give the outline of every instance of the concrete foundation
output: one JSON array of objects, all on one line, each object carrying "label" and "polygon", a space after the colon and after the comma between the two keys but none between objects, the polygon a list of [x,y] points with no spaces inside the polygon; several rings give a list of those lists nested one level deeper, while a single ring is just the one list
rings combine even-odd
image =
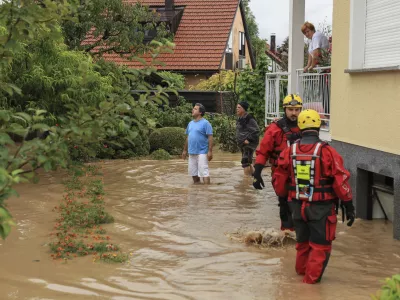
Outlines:
[{"label": "concrete foundation", "polygon": [[333,140],[330,144],[341,154],[344,160],[346,168],[351,172],[351,177],[350,181],[353,191],[353,200],[355,203],[357,217],[362,219],[371,220],[383,216],[382,210],[375,196],[377,194],[389,220],[393,222],[393,237],[400,240],[400,155],[396,155],[351,144]]}]

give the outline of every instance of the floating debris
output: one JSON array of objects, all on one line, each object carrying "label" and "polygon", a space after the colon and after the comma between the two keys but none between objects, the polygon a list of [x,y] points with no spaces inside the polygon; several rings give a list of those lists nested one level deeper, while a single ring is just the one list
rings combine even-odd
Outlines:
[{"label": "floating debris", "polygon": [[249,244],[258,245],[258,246],[271,248],[272,247],[282,247],[287,245],[291,245],[295,244],[296,240],[296,236],[294,232],[287,230],[283,231],[272,228],[268,229],[250,230],[241,227],[236,232],[225,234],[231,239],[242,243]]}]

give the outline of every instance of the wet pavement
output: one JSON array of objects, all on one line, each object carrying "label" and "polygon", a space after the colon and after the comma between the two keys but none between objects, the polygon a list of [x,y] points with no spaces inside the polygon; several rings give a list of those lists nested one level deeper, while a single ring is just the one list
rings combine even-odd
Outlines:
[{"label": "wet pavement", "polygon": [[332,256],[321,284],[307,285],[301,283],[302,276],[297,276],[294,270],[295,251],[293,247],[281,249],[268,249],[245,245],[229,239],[226,234],[234,232],[240,227],[256,230],[262,228],[279,228],[277,201],[269,183],[270,178],[265,170],[263,175],[267,188],[261,191],[253,190],[250,178],[243,177],[239,154],[214,153],[214,158],[210,165],[211,186],[193,185],[187,174],[187,161],[177,160],[164,161],[134,160],[107,161],[102,163],[105,183],[107,209],[115,218],[115,223],[104,226],[114,242],[120,245],[124,251],[132,254],[128,263],[112,264],[93,262],[92,257],[76,258],[66,263],[52,260],[47,244],[57,215],[51,208],[59,204],[63,190],[61,183],[62,174],[45,174],[39,185],[28,184],[17,187],[21,196],[8,201],[10,210],[17,221],[17,227],[6,241],[0,241],[0,299],[110,299],[117,300],[140,299],[294,299],[368,299],[381,285],[384,278],[400,272],[400,242],[392,239],[392,225],[383,221],[372,222],[357,220],[351,228],[338,223],[337,238],[333,246]]}]

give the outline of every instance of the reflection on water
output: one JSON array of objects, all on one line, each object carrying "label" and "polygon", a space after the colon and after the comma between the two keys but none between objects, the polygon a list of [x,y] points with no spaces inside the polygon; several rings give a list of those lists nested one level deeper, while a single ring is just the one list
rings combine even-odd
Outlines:
[{"label": "reflection on water", "polygon": [[127,160],[104,162],[104,170],[108,209],[117,220],[107,228],[112,237],[125,251],[133,254],[127,264],[115,264],[93,263],[90,257],[77,259],[63,263],[52,261],[49,255],[47,244],[56,215],[51,210],[59,201],[64,187],[59,184],[61,175],[52,176],[47,174],[38,185],[25,185],[18,188],[22,196],[9,202],[9,207],[17,221],[17,228],[6,241],[1,243],[0,299],[72,299],[112,299],[116,300],[135,299],[298,299],[366,299],[380,287],[380,280],[399,272],[400,260],[399,242],[392,239],[392,226],[379,221],[369,222],[358,220],[352,228],[339,224],[338,237],[333,246],[332,257],[321,284],[312,286],[301,283],[301,277],[296,275],[294,269],[295,251],[292,247],[284,249],[261,249],[232,241],[224,235],[242,226],[253,229],[279,227],[277,200],[268,182],[270,178],[264,170],[267,189],[256,191],[251,185],[251,178],[244,177],[240,162],[240,155],[218,153],[210,165],[213,184],[207,186],[191,184],[191,179],[187,174],[187,162],[179,160],[163,161],[136,161]]}]

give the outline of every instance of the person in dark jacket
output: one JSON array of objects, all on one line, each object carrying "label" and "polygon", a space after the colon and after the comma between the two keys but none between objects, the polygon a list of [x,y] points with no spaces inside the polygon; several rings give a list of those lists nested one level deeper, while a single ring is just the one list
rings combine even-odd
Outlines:
[{"label": "person in dark jacket", "polygon": [[241,164],[244,170],[245,175],[251,176],[254,171],[252,164],[253,155],[258,145],[259,141],[259,135],[260,131],[257,123],[253,116],[247,113],[249,106],[247,102],[243,101],[237,104],[236,112],[238,117],[236,125],[236,136],[237,142],[241,150],[242,154]]}]

